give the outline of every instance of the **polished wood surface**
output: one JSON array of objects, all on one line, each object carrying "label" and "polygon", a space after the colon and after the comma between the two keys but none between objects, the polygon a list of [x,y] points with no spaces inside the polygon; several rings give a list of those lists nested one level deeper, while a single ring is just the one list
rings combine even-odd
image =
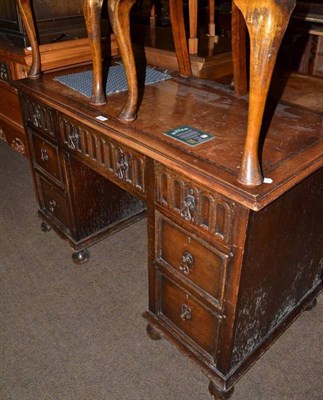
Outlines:
[{"label": "polished wood surface", "polygon": [[273,2],[272,0],[234,0],[236,5],[242,13],[246,22],[248,28],[250,39],[250,74],[248,123],[246,141],[239,177],[239,182],[245,185],[252,186],[260,185],[264,182],[258,155],[259,147],[259,138],[266,101],[272,75],[280,44],[288,24],[292,12],[296,4],[296,0],[282,0]]},{"label": "polished wood surface", "polygon": [[[323,185],[323,139],[321,111],[292,105],[289,101],[279,103],[270,97],[273,113],[270,118],[266,113],[262,152],[265,176],[272,182],[252,188],[237,182],[241,154],[243,150],[248,106],[247,98],[239,98],[227,87],[195,79],[188,80],[177,76],[164,82],[146,86],[137,120],[130,124],[121,123],[118,118],[120,107],[125,102],[126,92],[109,96],[109,104],[102,106],[92,105],[80,94],[52,79],[60,73],[45,75],[38,80],[25,79],[14,83],[20,94],[32,157],[32,165],[42,219],[78,250],[85,250],[92,242],[87,235],[104,231],[105,221],[121,222],[144,202],[147,208],[149,306],[145,316],[148,322],[147,333],[155,340],[165,337],[202,369],[210,380],[209,390],[213,398],[226,399],[232,394],[234,384],[315,297],[322,289],[323,232],[321,228]],[[182,125],[190,125],[215,136],[210,141],[191,147],[163,134]],[[98,116],[108,117],[107,121],[99,121]],[[82,253],[79,258],[82,262],[88,256]],[[96,205],[94,218],[89,211]],[[291,88],[288,96],[296,95]]]}]

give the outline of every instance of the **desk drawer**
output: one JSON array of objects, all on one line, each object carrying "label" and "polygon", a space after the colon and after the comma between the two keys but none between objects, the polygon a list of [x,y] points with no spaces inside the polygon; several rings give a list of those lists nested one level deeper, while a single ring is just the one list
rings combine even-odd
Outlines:
[{"label": "desk drawer", "polygon": [[62,138],[62,142],[66,148],[82,157],[86,162],[113,181],[123,187],[127,190],[136,192],[142,195],[145,193],[145,156],[136,152],[100,133],[60,113],[58,119]]},{"label": "desk drawer", "polygon": [[53,183],[44,178],[39,174],[36,173],[36,180],[39,188],[39,192],[40,204],[42,211],[51,217],[53,217],[71,231],[71,223],[69,201],[65,192],[60,189]]},{"label": "desk drawer", "polygon": [[29,158],[27,142],[26,136],[24,130],[22,126],[17,125],[5,117],[0,114],[0,140],[4,140],[10,146],[19,153],[23,155],[28,158]]},{"label": "desk drawer", "polygon": [[160,262],[165,262],[181,274],[181,276],[193,284],[197,289],[201,289],[207,296],[211,296],[210,300],[214,302],[221,308],[223,303],[223,296],[225,283],[227,263],[228,256],[189,233],[180,228],[167,219],[161,216],[161,214],[157,214],[157,230],[158,234],[157,249],[157,257]]},{"label": "desk drawer", "polygon": [[166,323],[170,323],[171,327],[188,336],[193,341],[193,345],[196,344],[209,354],[214,357],[216,353],[219,332],[220,322],[216,315],[210,310],[201,305],[193,296],[171,280],[162,275],[161,278],[161,312],[166,319]]},{"label": "desk drawer", "polygon": [[59,154],[58,147],[34,133],[30,132],[31,142],[32,140],[32,146],[33,160],[35,165],[40,169],[44,171],[54,178],[61,182],[62,182],[62,176],[60,163],[59,158]]},{"label": "desk drawer", "polygon": [[37,102],[30,98],[22,94],[22,102],[24,118],[27,123],[38,130],[42,133],[51,138],[56,140],[54,125],[53,110],[50,108],[42,104]]},{"label": "desk drawer", "polygon": [[217,192],[211,191],[193,181],[189,181],[187,177],[181,175],[163,166],[162,164],[155,163],[156,189],[156,203],[163,209],[171,213],[178,219],[188,227],[197,228],[205,233],[215,240],[227,246],[231,244],[234,219],[235,204]]}]

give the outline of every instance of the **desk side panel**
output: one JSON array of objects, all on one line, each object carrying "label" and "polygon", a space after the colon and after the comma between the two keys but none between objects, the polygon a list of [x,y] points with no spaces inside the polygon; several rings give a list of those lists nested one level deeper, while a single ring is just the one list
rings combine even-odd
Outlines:
[{"label": "desk side panel", "polygon": [[322,228],[323,214],[323,167],[315,173],[286,193],[274,202],[259,212],[252,212],[249,225],[244,257],[235,328],[234,346],[232,355],[231,368],[236,367],[256,350],[260,347],[265,348],[269,346],[269,342],[279,329],[283,331],[291,317],[295,318],[311,296],[321,290],[322,286],[323,252],[323,232]]}]

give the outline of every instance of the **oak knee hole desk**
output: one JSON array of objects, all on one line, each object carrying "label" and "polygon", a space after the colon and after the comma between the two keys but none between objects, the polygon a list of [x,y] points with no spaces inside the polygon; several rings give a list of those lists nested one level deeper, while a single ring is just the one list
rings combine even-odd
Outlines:
[{"label": "oak knee hole desk", "polygon": [[[152,338],[166,337],[184,354],[199,366],[210,379],[209,389],[214,398],[229,398],[235,383],[242,375],[301,312],[311,304],[322,288],[323,246],[323,150],[321,113],[285,103],[278,104],[272,117],[265,120],[261,151],[264,176],[271,182],[252,188],[240,185],[237,180],[247,121],[248,102],[246,98],[238,98],[226,88],[213,83],[177,77],[145,87],[138,119],[130,124],[119,122],[117,115],[127,96],[127,92],[110,95],[106,106],[91,105],[84,96],[54,80],[53,73],[36,80],[25,79],[14,83],[19,92],[30,147],[32,167],[40,214],[45,223],[44,228],[51,226],[76,249],[76,262],[88,256],[82,252],[89,245],[141,217],[146,208],[148,229],[148,258],[149,306],[145,316],[149,323],[147,331]],[[214,136],[208,141],[193,147],[164,134],[185,124]]]}]

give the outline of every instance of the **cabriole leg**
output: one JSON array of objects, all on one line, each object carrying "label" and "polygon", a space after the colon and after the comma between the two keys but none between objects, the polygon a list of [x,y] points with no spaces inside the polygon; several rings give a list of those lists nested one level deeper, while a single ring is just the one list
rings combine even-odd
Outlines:
[{"label": "cabriole leg", "polygon": [[19,9],[26,31],[30,44],[32,48],[32,64],[28,73],[28,77],[31,79],[38,79],[41,74],[41,60],[38,42],[33,17],[30,0],[17,0],[17,2]]},{"label": "cabriole leg", "polygon": [[280,45],[289,21],[290,16],[295,6],[296,0],[234,0],[235,4],[240,10],[246,22],[250,38],[250,86],[247,135],[243,157],[238,181],[244,185],[249,186],[255,186],[260,185],[263,181],[258,155],[258,150],[259,138],[265,105],[272,74]]},{"label": "cabriole leg", "polygon": [[108,4],[108,8],[111,25],[117,40],[120,53],[125,69],[128,86],[128,94],[127,103],[119,115],[120,120],[129,122],[135,120],[137,116],[138,100],[138,86],[136,69],[134,56],[131,42],[130,29],[130,11],[136,0],[109,0]]},{"label": "cabriole leg", "polygon": [[100,105],[106,104],[106,99],[103,88],[102,75],[102,61],[101,38],[101,30],[100,26],[101,12],[103,0],[82,0],[82,7],[88,35],[92,57],[93,67],[93,78],[92,89],[91,104]]}]

